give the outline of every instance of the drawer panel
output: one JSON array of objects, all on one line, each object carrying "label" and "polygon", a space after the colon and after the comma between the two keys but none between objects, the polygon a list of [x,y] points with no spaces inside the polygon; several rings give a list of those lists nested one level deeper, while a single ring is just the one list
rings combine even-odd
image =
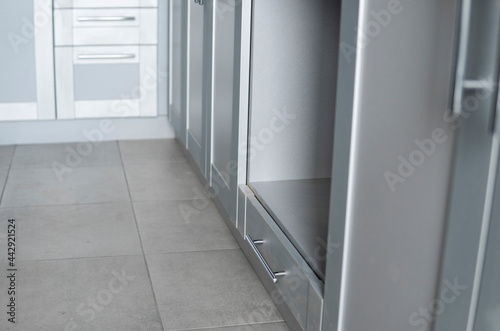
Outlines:
[{"label": "drawer panel", "polygon": [[54,0],[54,8],[104,8],[127,7],[158,7],[158,0]]},{"label": "drawer panel", "polygon": [[[74,85],[75,101],[96,100],[111,100],[123,98],[126,99],[134,99],[132,92],[140,83],[140,68],[139,63],[128,63],[124,64],[116,63],[112,65],[106,64],[80,64],[74,65]],[[137,100],[140,96],[140,90],[135,97]]]},{"label": "drawer panel", "polygon": [[55,38],[55,46],[102,45],[152,44],[157,44],[158,33],[157,28],[157,9],[151,8],[144,9],[134,8],[129,9],[88,9],[54,10]]},{"label": "drawer panel", "polygon": [[247,200],[246,231],[247,235],[246,239],[260,240],[264,243],[256,245],[256,247],[273,272],[284,272],[285,276],[279,277],[275,285],[276,289],[281,295],[296,319],[305,331],[307,327],[307,315],[309,291],[309,281],[303,270],[305,263],[298,253],[255,197],[249,196]]},{"label": "drawer panel", "polygon": [[84,47],[56,47],[55,51],[56,63],[56,82],[58,114],[58,118],[63,119],[108,117],[157,116],[157,46],[86,46]]}]

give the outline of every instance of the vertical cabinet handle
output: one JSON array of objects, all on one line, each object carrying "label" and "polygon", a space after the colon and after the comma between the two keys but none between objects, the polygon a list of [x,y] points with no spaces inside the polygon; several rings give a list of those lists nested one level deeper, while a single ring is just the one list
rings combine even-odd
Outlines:
[{"label": "vertical cabinet handle", "polygon": [[455,82],[452,101],[452,115],[456,117],[462,115],[462,109],[464,98],[464,92],[467,90],[482,90],[486,89],[491,91],[495,87],[492,80],[484,79],[468,79],[467,74],[467,70],[469,46],[471,23],[471,14],[474,0],[462,0],[461,13],[460,11],[459,23],[460,31],[458,39],[458,49],[456,61]]},{"label": "vertical cabinet handle", "polygon": [[460,31],[458,45],[458,52],[456,64],[455,81],[455,85],[453,95],[452,115],[456,116],[460,116],[462,111],[462,103],[464,91],[464,86],[466,85],[465,78],[465,72],[467,60],[467,55],[469,39],[470,21],[470,13],[472,6],[472,0],[463,0],[460,15],[459,23]]},{"label": "vertical cabinet handle", "polygon": [[258,249],[256,245],[262,244],[265,242],[262,240],[254,240],[248,235],[246,235],[245,238],[249,243],[252,249],[265,269],[267,273],[273,282],[273,283],[277,283],[278,281],[278,277],[286,276],[286,272],[273,272],[273,271]]}]

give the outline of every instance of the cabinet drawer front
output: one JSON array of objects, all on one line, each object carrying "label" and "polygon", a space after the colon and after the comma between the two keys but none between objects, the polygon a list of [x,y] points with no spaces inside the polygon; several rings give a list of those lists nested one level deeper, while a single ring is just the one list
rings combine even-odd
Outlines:
[{"label": "cabinet drawer front", "polygon": [[294,248],[256,198],[248,196],[247,205],[246,226],[247,240],[262,241],[263,243],[256,245],[258,251],[274,273],[282,272],[286,275],[277,278],[275,285],[276,289],[290,308],[294,316],[303,329],[305,330],[307,326],[307,313],[309,289],[309,281],[302,269],[305,263],[300,257]]},{"label": "cabinet drawer front", "polygon": [[125,7],[158,7],[158,0],[54,0],[54,8],[102,8]]},{"label": "cabinet drawer front", "polygon": [[157,30],[157,9],[151,8],[142,9],[136,8],[132,9],[85,9],[63,10],[55,10],[54,14],[55,30],[55,46],[88,45],[149,44],[157,44],[158,31]]},{"label": "cabinet drawer front", "polygon": [[56,86],[58,97],[58,115],[60,119],[111,117],[157,116],[157,46],[97,46],[75,47],[56,47],[55,51],[56,59]]}]

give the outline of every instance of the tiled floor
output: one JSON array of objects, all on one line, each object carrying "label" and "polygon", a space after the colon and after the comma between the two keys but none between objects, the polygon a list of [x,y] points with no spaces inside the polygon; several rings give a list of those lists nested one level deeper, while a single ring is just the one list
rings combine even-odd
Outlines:
[{"label": "tiled floor", "polygon": [[[211,201],[199,201],[195,192],[204,189],[174,140],[139,141],[104,142],[97,145],[71,144],[0,147],[0,308],[0,330],[132,330],[170,330],[245,331],[254,330],[285,331],[287,327]],[[16,219],[16,325],[7,321],[8,288],[7,267],[7,219]],[[196,203],[205,206],[201,213],[193,214],[186,212]]]}]

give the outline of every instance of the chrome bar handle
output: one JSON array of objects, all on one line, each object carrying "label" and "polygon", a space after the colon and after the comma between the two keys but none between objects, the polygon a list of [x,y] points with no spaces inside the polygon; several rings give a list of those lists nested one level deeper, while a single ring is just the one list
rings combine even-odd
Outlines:
[{"label": "chrome bar handle", "polygon": [[258,249],[256,245],[262,244],[265,242],[262,240],[254,240],[248,235],[246,235],[245,238],[249,243],[252,249],[257,256],[259,260],[264,267],[267,273],[273,282],[273,283],[277,283],[278,281],[278,277],[286,276],[286,272],[273,272],[271,268]]},{"label": "chrome bar handle", "polygon": [[77,18],[77,21],[82,22],[110,22],[129,21],[135,21],[136,19],[135,17],[131,16],[82,16]]},{"label": "chrome bar handle", "polygon": [[203,6],[205,4],[205,0],[199,0],[199,4]]},{"label": "chrome bar handle", "polygon": [[464,91],[465,72],[466,68],[469,39],[470,21],[470,14],[472,6],[472,0],[462,0],[462,6],[460,16],[460,31],[458,45],[458,51],[455,76],[455,84],[452,105],[452,115],[457,117],[461,115],[461,111]]},{"label": "chrome bar handle", "polygon": [[80,54],[76,57],[79,59],[85,60],[104,59],[127,59],[134,58],[137,56],[134,54]]},{"label": "chrome bar handle", "polygon": [[194,2],[199,4],[200,0],[194,0]]},{"label": "chrome bar handle", "polygon": [[[497,99],[495,109],[493,113],[492,125],[492,129],[493,133],[497,133],[500,134],[500,88],[498,88],[497,93]],[[499,79],[499,87],[500,85],[500,77]]]}]

